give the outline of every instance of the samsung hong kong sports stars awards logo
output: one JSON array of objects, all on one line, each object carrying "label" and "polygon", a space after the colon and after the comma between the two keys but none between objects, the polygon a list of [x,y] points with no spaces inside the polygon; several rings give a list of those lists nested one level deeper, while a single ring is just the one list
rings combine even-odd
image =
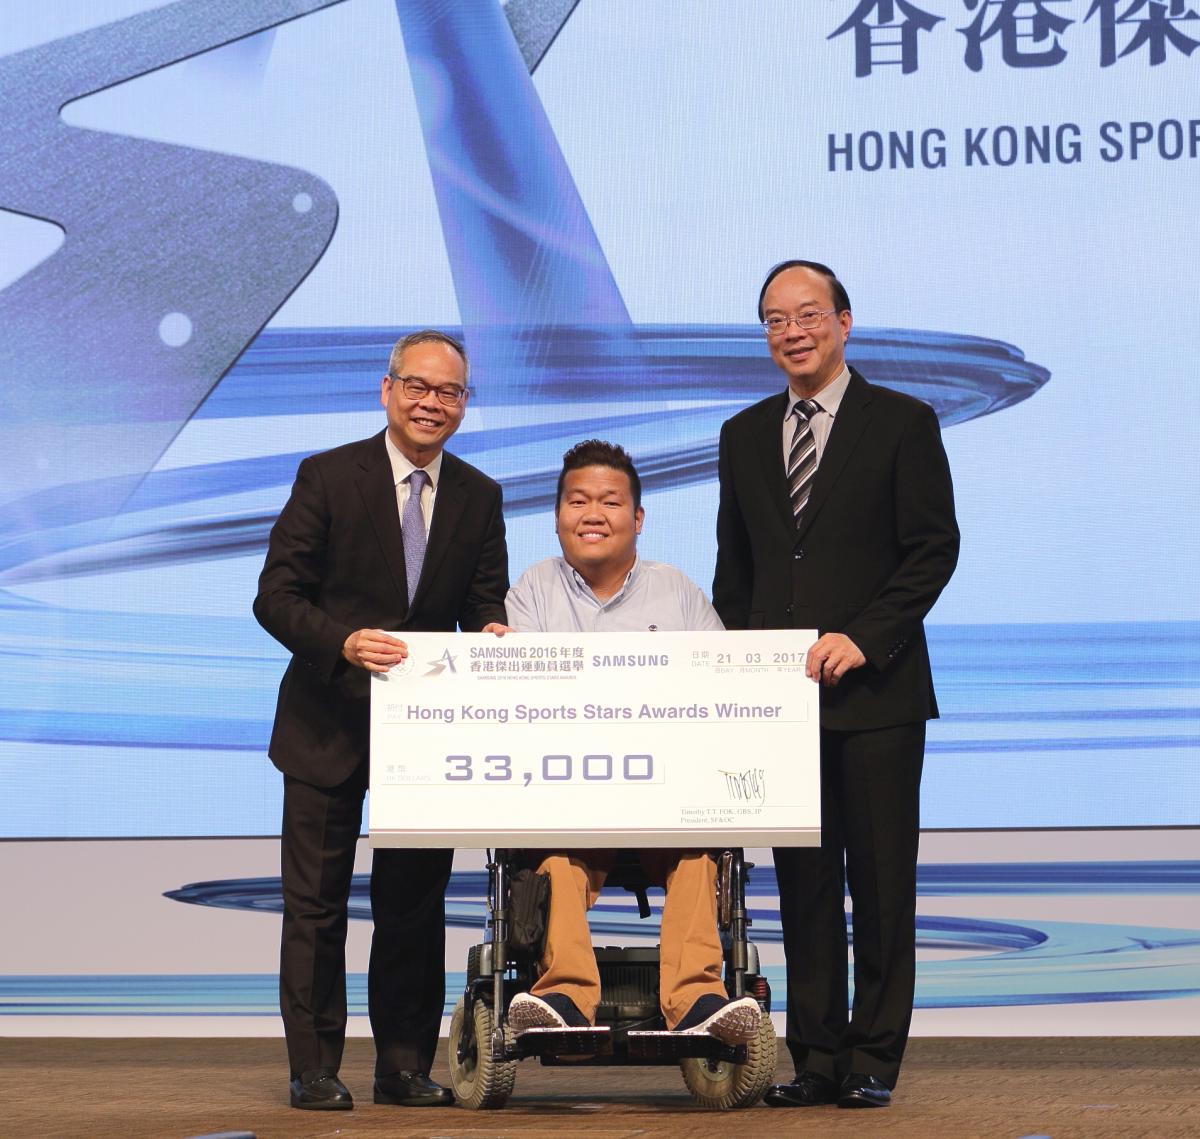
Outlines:
[{"label": "samsung hong kong sports stars awards logo", "polygon": [[[424,662],[429,668],[422,675],[427,677],[440,675],[445,672],[456,673],[456,657],[447,648],[441,656]],[[389,669],[387,673],[389,677],[406,677],[412,675],[418,666],[411,653]]]},{"label": "samsung hong kong sports stars awards logo", "polygon": [[431,667],[423,676],[435,676],[440,675],[447,670],[451,673],[457,673],[455,664],[456,658],[447,648],[440,657],[426,662]]}]

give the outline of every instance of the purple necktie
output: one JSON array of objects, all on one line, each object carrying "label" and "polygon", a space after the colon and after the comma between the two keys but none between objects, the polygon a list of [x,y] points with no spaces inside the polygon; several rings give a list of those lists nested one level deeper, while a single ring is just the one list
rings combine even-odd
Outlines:
[{"label": "purple necktie", "polygon": [[421,494],[428,477],[424,470],[416,469],[408,476],[409,496],[402,511],[401,522],[409,604],[411,605],[418,585],[426,547],[426,533],[421,504]]}]

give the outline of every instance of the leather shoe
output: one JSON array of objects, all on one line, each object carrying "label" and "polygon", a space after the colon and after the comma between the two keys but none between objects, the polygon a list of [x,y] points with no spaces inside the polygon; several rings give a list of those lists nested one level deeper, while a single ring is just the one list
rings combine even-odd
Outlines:
[{"label": "leather shoe", "polygon": [[374,1103],[404,1106],[451,1106],[454,1102],[453,1093],[430,1079],[428,1075],[413,1071],[403,1071],[377,1077],[374,1083]]},{"label": "leather shoe", "polygon": [[808,1107],[830,1104],[836,1101],[838,1095],[837,1086],[834,1080],[819,1073],[807,1070],[798,1073],[791,1083],[773,1085],[767,1090],[763,1101],[770,1107]]},{"label": "leather shoe", "polygon": [[876,1076],[852,1073],[844,1079],[836,1102],[840,1108],[889,1107],[891,1102],[891,1090]]},{"label": "leather shoe", "polygon": [[353,1106],[353,1097],[332,1068],[322,1068],[304,1072],[290,1081],[290,1103],[293,1108],[312,1110],[350,1110]]}]

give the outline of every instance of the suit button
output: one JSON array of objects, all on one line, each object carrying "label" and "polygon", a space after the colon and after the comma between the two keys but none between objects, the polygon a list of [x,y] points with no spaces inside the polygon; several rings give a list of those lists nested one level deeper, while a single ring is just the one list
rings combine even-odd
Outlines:
[{"label": "suit button", "polygon": [[793,607],[790,603],[785,610],[786,615],[790,617],[793,612]]}]

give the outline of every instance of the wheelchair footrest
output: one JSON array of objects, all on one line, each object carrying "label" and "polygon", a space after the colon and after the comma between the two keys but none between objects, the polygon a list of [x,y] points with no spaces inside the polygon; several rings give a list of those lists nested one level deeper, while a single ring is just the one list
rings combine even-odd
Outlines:
[{"label": "wheelchair footrest", "polygon": [[746,1063],[747,1053],[745,1046],[731,1046],[708,1034],[695,1034],[665,1031],[630,1031],[625,1035],[630,1059],[667,1061],[676,1059],[699,1058],[738,1063]]},{"label": "wheelchair footrest", "polygon": [[606,1056],[612,1054],[612,1033],[608,1027],[590,1028],[531,1028],[519,1034],[514,1041],[513,1050],[518,1057],[535,1056]]}]

